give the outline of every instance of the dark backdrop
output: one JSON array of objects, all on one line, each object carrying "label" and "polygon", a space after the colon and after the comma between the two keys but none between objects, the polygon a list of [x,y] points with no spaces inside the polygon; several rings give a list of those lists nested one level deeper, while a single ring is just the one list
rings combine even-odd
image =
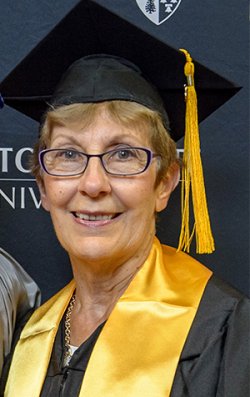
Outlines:
[{"label": "dark backdrop", "polygon": [[[217,249],[214,254],[201,256],[191,253],[214,271],[216,275],[220,276],[245,293],[249,293],[249,178],[248,57],[248,9],[246,1],[236,2],[232,0],[212,2],[208,0],[182,0],[176,12],[167,20],[158,26],[149,21],[140,10],[135,0],[95,0],[104,6],[158,38],[176,48],[186,47],[195,59],[217,73],[243,87],[237,94],[202,123],[200,128],[201,146],[211,220]],[[38,191],[35,183],[27,170],[26,160],[37,134],[37,123],[5,105],[0,114],[0,246],[13,255],[33,277],[41,287],[44,301],[70,279],[71,273],[67,256],[57,243],[48,214],[40,208]],[[35,1],[29,0],[1,0],[0,47],[0,80],[1,82],[78,2],[74,0]],[[162,214],[158,227],[158,235],[164,243],[176,246],[178,242],[179,224],[179,190],[172,195],[168,209]]]}]

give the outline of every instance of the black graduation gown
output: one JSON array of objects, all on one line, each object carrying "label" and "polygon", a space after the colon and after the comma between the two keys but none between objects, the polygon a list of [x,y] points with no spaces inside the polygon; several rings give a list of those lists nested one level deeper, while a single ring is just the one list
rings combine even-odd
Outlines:
[{"label": "black graduation gown", "polygon": [[[207,285],[198,310],[182,352],[176,372],[170,397],[249,397],[249,361],[250,301],[237,291],[222,281],[212,276]],[[46,379],[42,390],[41,397],[77,397],[80,389],[89,358],[95,343],[101,331],[103,324],[95,331],[87,341],[82,344],[74,354],[68,367],[63,368],[62,364],[63,356],[63,345],[64,337],[62,323],[58,331]]]}]

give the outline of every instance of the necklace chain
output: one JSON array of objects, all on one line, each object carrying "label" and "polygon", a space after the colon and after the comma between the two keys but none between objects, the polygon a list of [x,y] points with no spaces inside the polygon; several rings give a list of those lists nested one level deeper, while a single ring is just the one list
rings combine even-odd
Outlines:
[{"label": "necklace chain", "polygon": [[65,347],[64,360],[69,360],[70,356],[71,357],[70,349],[70,345],[71,327],[71,316],[75,303],[76,299],[75,292],[72,296],[67,309],[65,320],[65,340],[64,338],[65,343]]}]

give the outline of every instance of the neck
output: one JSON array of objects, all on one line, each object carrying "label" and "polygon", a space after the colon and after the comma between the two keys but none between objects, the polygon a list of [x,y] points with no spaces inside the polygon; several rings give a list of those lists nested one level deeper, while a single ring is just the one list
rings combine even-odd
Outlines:
[{"label": "neck", "polygon": [[101,258],[90,257],[86,258],[77,257],[70,255],[70,257],[73,273],[76,284],[76,295],[78,302],[81,306],[83,308],[91,302],[99,302],[110,301],[110,299],[114,299],[122,294],[128,286],[133,278],[145,261],[148,256],[152,246],[154,237],[154,233],[148,233],[146,238],[139,248],[131,245],[130,249],[125,251],[125,255],[121,254],[118,256],[112,258],[108,256]]},{"label": "neck", "polygon": [[112,304],[116,302],[126,289],[144,262],[147,256],[139,261],[135,259],[126,263],[124,263],[115,268],[108,268],[104,273],[103,269],[99,272],[95,271],[91,268],[85,266],[77,267],[73,266],[73,271],[76,284],[76,297],[78,310],[87,310],[90,306],[92,310],[95,307],[100,308],[101,306],[105,307],[112,306]]},{"label": "neck", "polygon": [[[76,284],[76,301],[72,315],[72,344],[78,345],[92,333],[96,327],[108,318],[116,303],[130,284],[132,280],[145,261],[149,254],[151,244],[148,244],[149,248],[138,255],[133,255],[130,260],[123,262],[116,266],[110,263],[105,266],[99,267],[77,261],[76,259],[71,258],[73,272]],[[79,329],[81,329],[81,334],[79,334]]]}]

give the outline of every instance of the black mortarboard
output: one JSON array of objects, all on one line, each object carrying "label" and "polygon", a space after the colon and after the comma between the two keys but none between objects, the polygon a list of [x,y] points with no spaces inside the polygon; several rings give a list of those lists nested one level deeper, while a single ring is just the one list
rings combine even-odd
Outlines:
[{"label": "black mortarboard", "polygon": [[125,59],[120,57],[107,54],[95,54],[83,57],[73,63],[63,75],[49,101],[49,105],[54,108],[64,105],[69,105],[73,103],[82,103],[99,102],[115,100],[124,100],[137,102],[153,110],[157,111],[162,115],[166,128],[169,128],[169,119],[165,109],[164,104],[156,88],[144,78],[140,70],[136,65]]},{"label": "black mortarboard", "polygon": [[[84,103],[89,93],[89,102],[115,99],[135,100],[151,108],[160,110],[167,124],[169,114],[171,135],[177,142],[185,133],[183,179],[183,198],[182,203],[183,219],[179,244],[179,249],[189,250],[190,242],[194,233],[189,233],[189,195],[192,190],[195,224],[194,228],[197,245],[197,252],[201,253],[214,251],[214,245],[207,208],[199,146],[198,123],[208,116],[239,90],[234,84],[196,62],[195,67],[196,91],[193,82],[194,65],[189,54],[184,50],[185,56],[178,50],[157,39],[99,5],[93,0],[82,0],[47,36],[6,78],[0,85],[0,89],[7,104],[40,122],[42,115],[51,101],[56,105],[80,102],[79,97],[84,94]],[[119,57],[119,68],[114,58],[106,57],[98,57],[82,59],[74,63],[73,69],[66,73],[58,86],[60,78],[72,63],[78,59],[98,53]],[[164,104],[151,86],[143,84],[143,91],[140,86],[140,72],[130,62],[138,66],[144,75],[158,90]],[[80,85],[77,93],[76,81],[81,81],[83,68],[90,81],[84,80],[84,86]],[[99,93],[93,91],[93,80],[98,78]],[[188,86],[186,90],[186,106],[184,96],[185,74],[188,78]],[[199,107],[199,121],[197,116],[196,90],[198,94]],[[94,69],[86,70],[92,61],[95,65]],[[114,63],[117,71],[110,75]],[[101,72],[109,73],[106,77],[101,78]],[[127,81],[121,72],[126,70]]]},{"label": "black mortarboard", "polygon": [[[73,9],[45,38],[4,80],[0,85],[0,90],[6,104],[39,121],[41,116],[45,109],[62,75],[72,62],[84,56],[99,53],[106,53],[125,58],[139,66],[144,76],[150,80],[159,91],[170,119],[171,136],[177,141],[184,135],[185,113],[185,106],[183,90],[185,79],[183,72],[185,61],[183,54],[118,16],[92,0],[84,0],[77,4]],[[199,122],[204,119],[237,92],[238,88],[232,83],[198,63],[196,63],[196,87],[199,103]]]}]

